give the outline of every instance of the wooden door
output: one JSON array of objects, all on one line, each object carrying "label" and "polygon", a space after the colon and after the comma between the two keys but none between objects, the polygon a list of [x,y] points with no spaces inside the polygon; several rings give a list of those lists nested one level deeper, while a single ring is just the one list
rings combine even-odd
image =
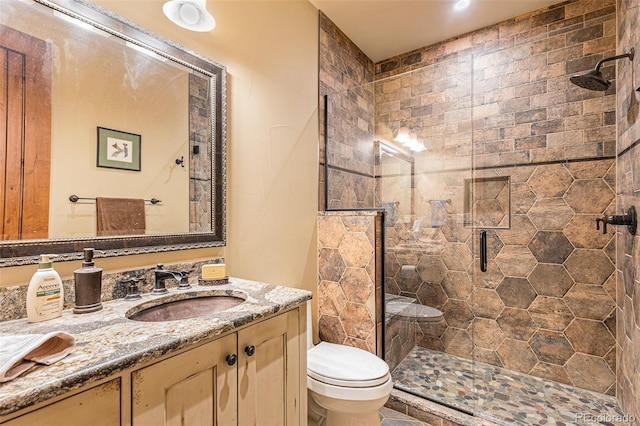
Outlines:
[{"label": "wooden door", "polygon": [[238,332],[238,346],[239,358],[238,375],[239,399],[238,403],[239,425],[246,426],[253,425],[272,426],[298,425],[300,417],[300,384],[299,351],[298,310],[294,310],[251,326]]},{"label": "wooden door", "polygon": [[224,426],[237,424],[237,364],[231,365],[225,360],[227,356],[236,353],[236,335],[232,334],[134,372],[132,376],[132,424],[143,426],[153,425],[157,426],[166,425],[215,425]]},{"label": "wooden door", "polygon": [[43,238],[48,238],[50,173],[51,143],[51,50],[49,44],[43,41],[0,24],[0,239],[8,240]]}]

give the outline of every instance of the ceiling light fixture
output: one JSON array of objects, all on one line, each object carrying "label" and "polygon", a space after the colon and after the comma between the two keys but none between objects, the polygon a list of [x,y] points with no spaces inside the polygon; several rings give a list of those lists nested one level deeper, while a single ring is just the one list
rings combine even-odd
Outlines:
[{"label": "ceiling light fixture", "polygon": [[471,2],[471,0],[456,0],[453,6],[454,10],[459,11],[466,9],[470,4]]},{"label": "ceiling light fixture", "polygon": [[213,30],[216,24],[214,17],[206,10],[206,0],[170,0],[163,5],[163,11],[167,18],[180,27],[193,31],[200,32],[207,32]]}]

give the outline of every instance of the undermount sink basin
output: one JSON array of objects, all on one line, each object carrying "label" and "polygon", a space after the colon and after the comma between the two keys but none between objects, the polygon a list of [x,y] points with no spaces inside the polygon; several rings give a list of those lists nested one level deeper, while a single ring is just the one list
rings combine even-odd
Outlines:
[{"label": "undermount sink basin", "polygon": [[219,295],[206,295],[190,297],[179,300],[172,299],[166,302],[158,301],[144,304],[127,312],[126,317],[131,320],[147,322],[159,322],[195,318],[226,310],[236,306],[244,302],[246,297],[241,297],[244,295],[231,295],[221,294]]}]

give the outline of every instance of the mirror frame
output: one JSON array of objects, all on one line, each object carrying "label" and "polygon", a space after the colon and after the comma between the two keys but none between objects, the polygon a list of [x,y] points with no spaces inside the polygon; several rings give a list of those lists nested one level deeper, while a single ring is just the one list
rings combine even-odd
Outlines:
[{"label": "mirror frame", "polygon": [[56,254],[55,261],[81,260],[84,247],[93,247],[98,251],[95,257],[110,257],[159,252],[224,246],[226,242],[226,73],[225,67],[141,27],[99,6],[84,0],[34,0],[39,4],[66,14],[107,32],[112,35],[150,50],[159,55],[210,77],[212,91],[211,106],[213,131],[211,135],[212,153],[212,194],[211,232],[199,232],[141,235],[130,235],[110,237],[89,237],[0,241],[0,267],[6,267],[38,263],[39,254]]}]

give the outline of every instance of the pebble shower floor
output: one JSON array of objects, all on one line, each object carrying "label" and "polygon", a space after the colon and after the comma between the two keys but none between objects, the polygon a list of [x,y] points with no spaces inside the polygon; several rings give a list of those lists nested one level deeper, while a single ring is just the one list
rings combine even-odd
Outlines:
[{"label": "pebble shower floor", "polygon": [[395,387],[466,412],[502,425],[635,425],[640,419],[631,419],[624,416],[614,397],[547,380],[488,364],[416,346],[392,372]]}]

